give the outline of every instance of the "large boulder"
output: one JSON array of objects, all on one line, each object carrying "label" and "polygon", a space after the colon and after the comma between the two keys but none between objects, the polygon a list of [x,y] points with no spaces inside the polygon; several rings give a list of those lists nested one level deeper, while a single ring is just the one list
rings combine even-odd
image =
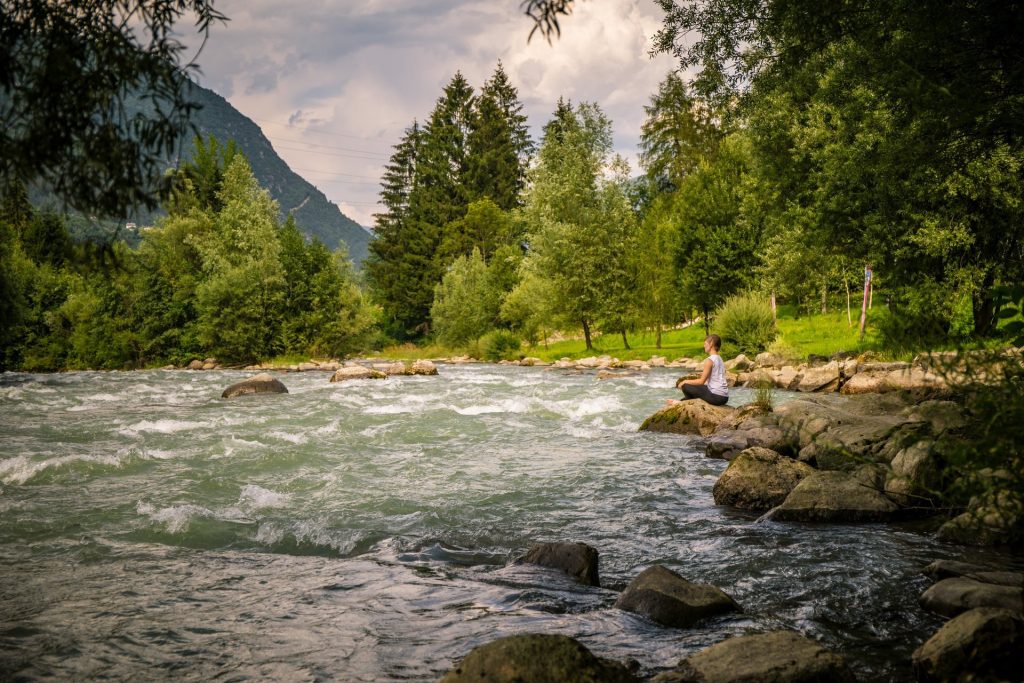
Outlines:
[{"label": "large boulder", "polygon": [[569,683],[633,683],[639,681],[623,664],[597,657],[575,639],[563,635],[543,634],[528,634],[505,637],[475,648],[454,668],[441,679],[441,683],[551,683],[555,681]]},{"label": "large boulder", "polygon": [[378,370],[357,365],[340,367],[331,377],[330,382],[336,382],[355,379],[382,379],[388,377],[385,373]]},{"label": "large boulder", "polygon": [[676,670],[656,676],[651,683],[851,683],[855,680],[843,657],[828,650],[812,640],[791,631],[777,631],[767,633],[729,638],[681,661]]},{"label": "large boulder", "polygon": [[796,385],[796,390],[803,392],[817,392],[824,393],[838,391],[841,379],[839,362],[833,361],[824,366],[815,368],[808,368],[804,370],[799,381]]},{"label": "large boulder", "polygon": [[592,586],[600,586],[599,573],[599,555],[596,549],[584,543],[555,542],[537,544],[532,547],[523,558],[523,562],[561,570],[580,583]]},{"label": "large boulder", "polygon": [[994,607],[1006,609],[1018,613],[1024,612],[1024,590],[1019,586],[1007,586],[987,583],[964,577],[955,577],[941,580],[930,587],[920,596],[920,605],[927,610],[948,617],[953,617],[967,610],[979,607]]},{"label": "large boulder", "polygon": [[938,455],[933,451],[934,441],[928,437],[914,441],[898,452],[891,462],[891,475],[885,483],[885,493],[902,505],[911,505],[931,501],[937,497],[942,477],[942,467]]},{"label": "large boulder", "polygon": [[995,608],[975,608],[957,616],[945,624],[927,641],[913,653],[912,660],[919,681],[923,683],[941,683],[947,681],[990,680],[1020,680],[1022,657],[1024,650],[1024,623],[1020,615],[1008,610]]},{"label": "large boulder", "polygon": [[768,449],[760,447],[753,447],[745,450],[733,459],[714,485],[713,494],[716,504],[755,510],[766,510],[782,503],[797,484],[815,471],[811,467]]},{"label": "large boulder", "polygon": [[646,616],[661,625],[673,627],[688,627],[710,616],[740,610],[739,606],[732,598],[715,586],[693,583],[661,565],[654,565],[640,573],[628,586],[615,603],[616,608]]},{"label": "large boulder", "polygon": [[936,560],[923,569],[922,573],[936,581],[948,578],[963,577],[986,583],[1009,586],[1024,587],[1024,573],[1008,571],[993,570],[980,566],[953,560]]},{"label": "large boulder", "polygon": [[966,511],[945,523],[938,531],[938,536],[942,540],[970,545],[1007,545],[1024,544],[1024,492],[1013,488],[1012,480],[1002,480],[1010,474],[1002,471],[984,473],[983,478],[989,480],[989,489],[971,499]]},{"label": "large boulder", "polygon": [[909,421],[901,413],[907,404],[898,397],[853,397],[845,398],[834,395],[813,395],[790,401],[777,407],[775,413],[779,425],[793,441],[801,459],[822,469],[834,469],[850,471],[867,461],[876,460],[876,454],[898,428]]},{"label": "large boulder", "polygon": [[268,373],[261,373],[246,379],[235,383],[226,388],[222,394],[222,398],[230,398],[242,395],[265,393],[288,393],[288,390],[282,382]]},{"label": "large boulder", "polygon": [[645,420],[640,427],[640,431],[650,431],[707,436],[714,432],[718,425],[734,413],[736,409],[726,406],[713,406],[699,399],[679,401],[660,410]]},{"label": "large boulder", "polygon": [[413,362],[409,372],[413,375],[422,375],[429,376],[438,375],[438,371],[436,365],[430,360],[421,359]]},{"label": "large boulder", "polygon": [[768,518],[777,521],[818,522],[879,522],[889,520],[899,509],[898,505],[877,490],[866,485],[857,478],[847,473],[835,471],[817,471],[801,480],[781,504],[768,513]]}]

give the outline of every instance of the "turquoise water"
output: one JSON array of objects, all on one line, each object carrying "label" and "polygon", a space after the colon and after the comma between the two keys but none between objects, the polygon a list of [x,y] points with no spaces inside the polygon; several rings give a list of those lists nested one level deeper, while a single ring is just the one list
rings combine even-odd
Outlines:
[{"label": "turquoise water", "polygon": [[[753,515],[714,505],[710,490],[726,463],[705,458],[697,438],[636,432],[639,423],[672,394],[673,371],[660,370],[626,379],[599,381],[592,375],[525,367],[440,366],[440,376],[329,383],[327,373],[281,374],[291,393],[220,400],[221,390],[248,373],[163,371],[0,376],[0,679],[60,678],[399,681],[435,680],[471,648],[500,636],[527,631],[576,636],[600,656],[635,660],[651,675],[723,637],[772,628],[793,628],[844,653],[863,680],[910,679],[909,655],[941,622],[917,607],[917,596],[927,585],[919,568],[940,557],[1009,565],[1013,558],[939,544],[920,526],[760,524]],[[689,629],[665,629],[612,607],[618,592],[642,569],[657,561],[692,580],[717,584],[743,605],[745,611]],[[548,570],[513,564],[533,542],[553,540],[587,541],[601,552],[602,589],[581,587]],[[733,403],[751,400],[746,390],[736,390]]]}]

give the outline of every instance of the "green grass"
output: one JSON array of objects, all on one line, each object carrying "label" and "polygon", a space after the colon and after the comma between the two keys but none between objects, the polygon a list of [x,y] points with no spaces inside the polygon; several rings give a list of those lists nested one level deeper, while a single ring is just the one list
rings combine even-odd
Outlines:
[{"label": "green grass", "polygon": [[[848,352],[860,355],[869,352],[878,360],[910,360],[916,353],[912,350],[896,350],[883,348],[876,325],[889,314],[885,306],[877,305],[869,310],[865,339],[859,340],[859,308],[851,311],[852,324],[848,321],[845,306],[824,314],[804,314],[797,317],[793,306],[779,306],[777,321],[779,336],[769,349],[795,361],[805,360],[811,355],[828,357],[838,352]],[[704,327],[699,324],[685,328],[663,331],[661,348],[656,347],[654,331],[648,330],[628,333],[630,349],[624,349],[621,334],[594,335],[593,350],[587,350],[582,337],[532,346],[524,343],[515,357],[533,356],[549,362],[563,358],[578,359],[590,356],[608,355],[623,360],[646,360],[655,355],[666,357],[670,361],[680,357],[703,358]],[[435,344],[420,346],[405,344],[389,347],[374,354],[387,359],[404,359],[435,358],[468,355],[479,359],[483,351],[475,346],[450,348]],[[722,349],[723,358],[729,359],[738,354],[727,342]],[[931,349],[939,351],[956,349],[955,342]],[[989,345],[1005,345],[1005,341],[993,340]],[[568,334],[579,335],[582,330],[567,330]]]}]

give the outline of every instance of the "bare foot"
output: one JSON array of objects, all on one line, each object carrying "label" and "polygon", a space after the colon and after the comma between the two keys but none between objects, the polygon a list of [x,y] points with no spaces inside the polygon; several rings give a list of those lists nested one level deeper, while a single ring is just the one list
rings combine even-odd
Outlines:
[{"label": "bare foot", "polygon": [[667,407],[675,405],[681,402],[679,400],[671,399],[666,399],[665,403]]}]

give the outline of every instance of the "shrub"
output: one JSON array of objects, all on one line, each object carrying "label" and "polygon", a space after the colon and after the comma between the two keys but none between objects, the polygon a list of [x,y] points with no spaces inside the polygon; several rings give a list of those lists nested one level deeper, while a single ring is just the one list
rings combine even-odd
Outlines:
[{"label": "shrub", "polygon": [[759,295],[752,293],[743,293],[730,296],[714,315],[717,331],[724,341],[736,347],[740,352],[750,355],[762,351],[775,340],[777,333],[775,321],[769,302]]},{"label": "shrub", "polygon": [[484,357],[488,360],[495,361],[506,359],[507,360],[517,355],[521,345],[520,339],[514,334],[507,330],[495,330],[483,336],[480,340],[480,347],[482,348]]}]

